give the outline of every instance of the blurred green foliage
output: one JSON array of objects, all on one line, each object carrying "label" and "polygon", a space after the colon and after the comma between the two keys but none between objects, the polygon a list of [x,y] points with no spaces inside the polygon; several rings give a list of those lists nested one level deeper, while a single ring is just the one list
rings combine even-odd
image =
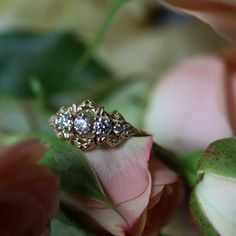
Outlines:
[{"label": "blurred green foliage", "polygon": [[36,77],[39,81],[47,97],[53,94],[63,91],[70,91],[81,86],[92,83],[104,82],[111,79],[111,75],[109,71],[94,59],[91,59],[86,67],[81,69],[78,65],[78,61],[85,49],[85,45],[74,35],[70,33],[54,32],[56,33],[40,33],[19,32],[17,33],[8,33],[0,36],[0,93],[5,94],[23,97],[32,97],[31,79]]}]

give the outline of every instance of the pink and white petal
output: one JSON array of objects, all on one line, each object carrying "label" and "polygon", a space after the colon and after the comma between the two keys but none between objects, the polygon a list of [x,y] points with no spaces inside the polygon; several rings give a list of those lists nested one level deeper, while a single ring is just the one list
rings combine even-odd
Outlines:
[{"label": "pink and white petal", "polygon": [[159,160],[152,154],[150,160],[150,170],[152,178],[152,189],[149,204],[149,208],[151,208],[155,206],[161,198],[164,187],[169,184],[176,183],[178,180],[178,175]]},{"label": "pink and white petal", "polygon": [[149,136],[145,137],[135,137],[131,138],[121,145],[115,148],[109,149],[99,149],[92,151],[84,153],[90,164],[95,171],[102,185],[102,186],[108,197],[115,205],[136,198],[141,194],[144,193],[151,183],[149,177],[148,161],[149,161],[152,144],[152,137]]},{"label": "pink and white petal", "polygon": [[167,184],[175,183],[177,181],[178,177],[178,176],[174,171],[169,168],[163,163],[153,155],[152,155],[149,163],[150,167],[149,168],[151,173],[152,179],[152,185],[155,186],[163,186]]},{"label": "pink and white petal", "polygon": [[208,56],[203,57],[199,57],[188,60],[179,65],[172,71],[162,78],[162,79],[153,90],[148,108],[146,112],[145,123],[145,128],[153,133],[155,141],[166,147],[176,151],[191,151],[197,149],[205,149],[212,141],[225,137],[229,137],[233,135],[233,131],[229,123],[225,90],[225,67],[224,62],[221,57]]},{"label": "pink and white petal", "polygon": [[[137,224],[148,205],[151,191],[151,184],[149,184],[145,191],[141,195],[134,199],[128,200],[130,201],[123,202],[115,206],[122,216],[122,217],[116,212],[113,209],[105,207],[102,208],[97,202],[93,203],[89,203],[84,201],[79,201],[79,199],[66,194],[62,194],[61,198],[63,203],[65,203],[74,209],[77,209],[78,211],[82,211],[88,215],[94,220],[101,226],[113,235],[116,236],[122,236],[126,235],[125,232],[131,230]],[[151,177],[149,174],[149,180],[151,183]]]}]

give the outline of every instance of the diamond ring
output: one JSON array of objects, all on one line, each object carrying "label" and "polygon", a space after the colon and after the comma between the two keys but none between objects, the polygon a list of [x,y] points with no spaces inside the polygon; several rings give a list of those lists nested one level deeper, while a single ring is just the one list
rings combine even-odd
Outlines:
[{"label": "diamond ring", "polygon": [[49,119],[49,123],[54,129],[58,137],[69,141],[84,151],[88,151],[95,148],[100,147],[113,147],[122,143],[126,139],[132,136],[147,136],[148,134],[141,130],[134,128],[131,124],[127,122],[124,118],[119,112],[115,111],[111,113],[106,112],[103,107],[100,107],[90,100],[86,100],[79,105],[74,104],[70,106],[60,108],[58,112]]}]

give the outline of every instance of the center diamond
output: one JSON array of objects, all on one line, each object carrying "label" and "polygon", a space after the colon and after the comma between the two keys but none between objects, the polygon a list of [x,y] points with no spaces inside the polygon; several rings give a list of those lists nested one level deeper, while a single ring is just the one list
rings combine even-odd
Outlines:
[{"label": "center diamond", "polygon": [[95,134],[101,136],[101,137],[105,137],[109,135],[112,131],[112,121],[110,119],[102,117],[99,118],[98,117],[94,123],[93,127]]},{"label": "center diamond", "polygon": [[86,135],[87,134],[90,132],[92,124],[91,119],[87,116],[83,114],[79,115],[75,120],[74,123],[74,127],[76,131],[80,134]]}]

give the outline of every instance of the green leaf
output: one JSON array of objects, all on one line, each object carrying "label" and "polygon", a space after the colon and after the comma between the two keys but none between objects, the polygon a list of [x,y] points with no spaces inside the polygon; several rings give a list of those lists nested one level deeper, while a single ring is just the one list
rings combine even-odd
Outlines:
[{"label": "green leaf", "polygon": [[202,173],[207,172],[209,172],[227,177],[231,177],[235,178],[236,176],[236,139],[234,138],[229,138],[225,139],[219,140],[211,144],[207,149],[200,161],[198,169],[199,173],[199,177],[201,178]]},{"label": "green leaf", "polygon": [[89,232],[88,231],[88,230],[77,222],[76,223],[76,227],[75,225],[71,225],[69,222],[65,223],[63,221],[56,219],[54,219],[51,223],[51,229],[50,236],[95,236],[96,234]]},{"label": "green leaf", "polygon": [[43,158],[40,163],[50,168],[56,175],[60,176],[61,182],[61,190],[66,193],[79,195],[84,197],[88,197],[102,202],[106,204],[108,200],[104,194],[96,176],[83,154],[79,150],[78,148],[65,141],[61,141],[53,137],[48,140],[51,144],[50,148]]},{"label": "green leaf", "polygon": [[36,77],[46,96],[63,91],[71,91],[79,88],[83,89],[85,85],[92,83],[99,83],[110,80],[110,73],[101,65],[96,60],[91,60],[87,67],[83,69],[78,69],[77,61],[83,53],[85,49],[85,45],[77,39],[75,35],[68,33],[34,33],[21,32],[16,33],[7,33],[0,36],[0,93],[5,93],[20,96],[33,96],[31,85],[31,79]]}]

